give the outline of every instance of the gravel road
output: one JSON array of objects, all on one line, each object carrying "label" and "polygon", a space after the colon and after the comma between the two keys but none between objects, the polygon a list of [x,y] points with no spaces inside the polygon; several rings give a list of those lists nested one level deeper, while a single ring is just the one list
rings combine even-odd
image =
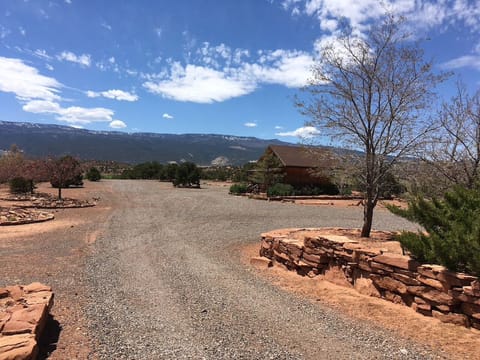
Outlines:
[{"label": "gravel road", "polygon": [[[87,283],[90,289],[88,312],[90,332],[96,341],[95,356],[104,359],[414,359],[435,358],[428,350],[413,345],[391,333],[348,318],[320,304],[315,304],[283,291],[268,283],[240,263],[237,245],[259,242],[261,232],[277,228],[330,226],[357,227],[361,225],[361,208],[312,207],[251,200],[227,195],[227,188],[211,187],[200,189],[173,189],[171,185],[148,181],[116,181],[111,183],[114,191],[110,196],[114,209],[95,245],[94,251],[87,261]],[[385,211],[377,211],[374,228],[387,230],[409,228],[409,224]]]}]

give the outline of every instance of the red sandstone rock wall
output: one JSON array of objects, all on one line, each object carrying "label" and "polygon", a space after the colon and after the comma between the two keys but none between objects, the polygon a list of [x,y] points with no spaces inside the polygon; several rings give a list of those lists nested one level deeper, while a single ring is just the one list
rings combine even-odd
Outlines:
[{"label": "red sandstone rock wall", "polygon": [[38,283],[34,283],[24,286],[15,285],[4,288],[0,288],[0,360],[25,360],[36,359],[38,351],[37,342],[46,324],[49,311],[53,305],[53,293],[51,287]]},{"label": "red sandstone rock wall", "polygon": [[421,265],[408,256],[385,252],[381,249],[367,248],[360,243],[345,236],[321,235],[313,237],[307,236],[300,240],[291,236],[296,230],[285,232],[274,232],[263,234],[260,255],[278,262],[303,275],[313,276],[325,272],[333,268],[339,268],[344,274],[347,281],[360,292],[372,296],[377,296],[396,303],[405,305],[426,316],[432,316],[444,322],[480,329],[480,282],[476,277],[461,273],[451,272],[439,265]]}]

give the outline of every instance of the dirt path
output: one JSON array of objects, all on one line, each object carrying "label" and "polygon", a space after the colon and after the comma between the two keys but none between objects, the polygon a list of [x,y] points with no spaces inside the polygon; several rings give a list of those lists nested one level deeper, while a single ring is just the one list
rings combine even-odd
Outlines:
[{"label": "dirt path", "polygon": [[[421,346],[374,325],[351,319],[330,308],[283,291],[256,275],[240,261],[239,245],[259,242],[259,234],[267,229],[298,226],[358,226],[361,218],[361,209],[300,207],[292,204],[270,203],[226,195],[225,189],[212,187],[199,190],[179,189],[173,190],[169,185],[152,182],[121,181],[113,184],[114,192],[123,206],[116,208],[106,228],[95,244],[96,251],[88,263],[87,270],[90,292],[94,297],[87,308],[92,332],[98,341],[96,356],[107,359],[201,359],[348,359],[403,358],[408,359],[431,358],[433,353]],[[385,212],[378,212],[377,228],[402,228],[409,225]]]}]

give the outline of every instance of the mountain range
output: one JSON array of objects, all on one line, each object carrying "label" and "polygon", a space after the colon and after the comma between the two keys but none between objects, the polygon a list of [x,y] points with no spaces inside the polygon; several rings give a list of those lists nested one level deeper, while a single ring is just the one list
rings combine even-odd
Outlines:
[{"label": "mountain range", "polygon": [[276,139],[267,140],[251,137],[245,137],[211,134],[179,134],[135,133],[96,131],[75,128],[67,126],[18,122],[0,121],[0,149],[7,150],[14,143],[29,156],[38,157],[71,155],[84,160],[110,160],[134,164],[149,161],[157,161],[161,163],[191,161],[199,165],[240,165],[259,158],[268,145],[293,145]]}]

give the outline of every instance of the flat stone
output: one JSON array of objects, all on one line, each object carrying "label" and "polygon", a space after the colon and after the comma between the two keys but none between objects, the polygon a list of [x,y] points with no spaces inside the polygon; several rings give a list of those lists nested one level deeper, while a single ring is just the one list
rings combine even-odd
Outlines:
[{"label": "flat stone", "polygon": [[33,360],[37,358],[38,350],[35,339],[35,336],[31,334],[18,334],[20,335],[8,336],[0,337],[0,360]]},{"label": "flat stone", "polygon": [[395,267],[411,271],[415,271],[419,264],[419,263],[410,257],[402,255],[390,253],[384,253],[384,254],[376,256],[372,259],[373,261]]},{"label": "flat stone", "polygon": [[432,316],[431,306],[427,304],[418,304],[414,302],[413,302],[411,306],[413,310],[425,316]]},{"label": "flat stone", "polygon": [[376,286],[399,294],[407,294],[407,286],[403,283],[397,280],[391,278],[387,276],[373,275],[373,273],[370,277]]},{"label": "flat stone", "polygon": [[457,302],[452,296],[444,292],[425,286],[408,286],[408,292],[412,294],[437,304],[453,305]]},{"label": "flat stone", "polygon": [[471,286],[473,290],[480,291],[480,282],[479,280],[475,280],[471,282]]},{"label": "flat stone", "polygon": [[49,286],[42,284],[38,282],[35,282],[28,285],[23,286],[23,289],[24,293],[31,293],[43,291],[47,291],[51,292],[52,290],[53,289]]},{"label": "flat stone", "polygon": [[444,286],[444,284],[438,280],[422,275],[418,275],[415,279],[424,284],[432,287],[438,290],[442,291],[446,290],[446,286]]},{"label": "flat stone", "polygon": [[11,297],[14,301],[18,301],[22,299],[23,297],[23,290],[21,286],[17,285],[12,285],[14,286],[7,286],[6,288],[9,293],[9,297]]},{"label": "flat stone", "polygon": [[466,295],[474,297],[479,297],[480,299],[480,290],[478,290],[474,288],[471,286],[464,286],[463,289],[463,291]]},{"label": "flat stone", "polygon": [[340,244],[351,243],[358,243],[358,241],[354,240],[351,239],[345,236],[339,235],[323,234],[319,234],[318,237],[320,239],[325,239],[332,242]]},{"label": "flat stone", "polygon": [[402,282],[407,285],[410,285],[417,286],[422,284],[419,281],[412,277],[400,273],[396,273],[396,272],[389,275],[393,278]]},{"label": "flat stone", "polygon": [[273,264],[272,260],[264,257],[252,257],[250,260],[250,264],[259,267],[264,268],[268,268],[273,266]]},{"label": "flat stone", "polygon": [[370,267],[373,269],[379,269],[388,272],[393,272],[394,270],[393,268],[387,265],[380,263],[374,262],[376,261],[371,261],[370,263]]},{"label": "flat stone", "polygon": [[31,333],[36,334],[38,329],[43,329],[44,324],[48,313],[48,304],[36,304],[24,308],[13,311],[9,320],[4,326],[2,330],[2,335],[9,335],[23,333]]},{"label": "flat stone", "polygon": [[462,314],[452,313],[444,314],[438,311],[432,310],[432,316],[437,319],[444,323],[450,323],[461,326],[468,327],[470,326],[470,323],[468,317]]}]

